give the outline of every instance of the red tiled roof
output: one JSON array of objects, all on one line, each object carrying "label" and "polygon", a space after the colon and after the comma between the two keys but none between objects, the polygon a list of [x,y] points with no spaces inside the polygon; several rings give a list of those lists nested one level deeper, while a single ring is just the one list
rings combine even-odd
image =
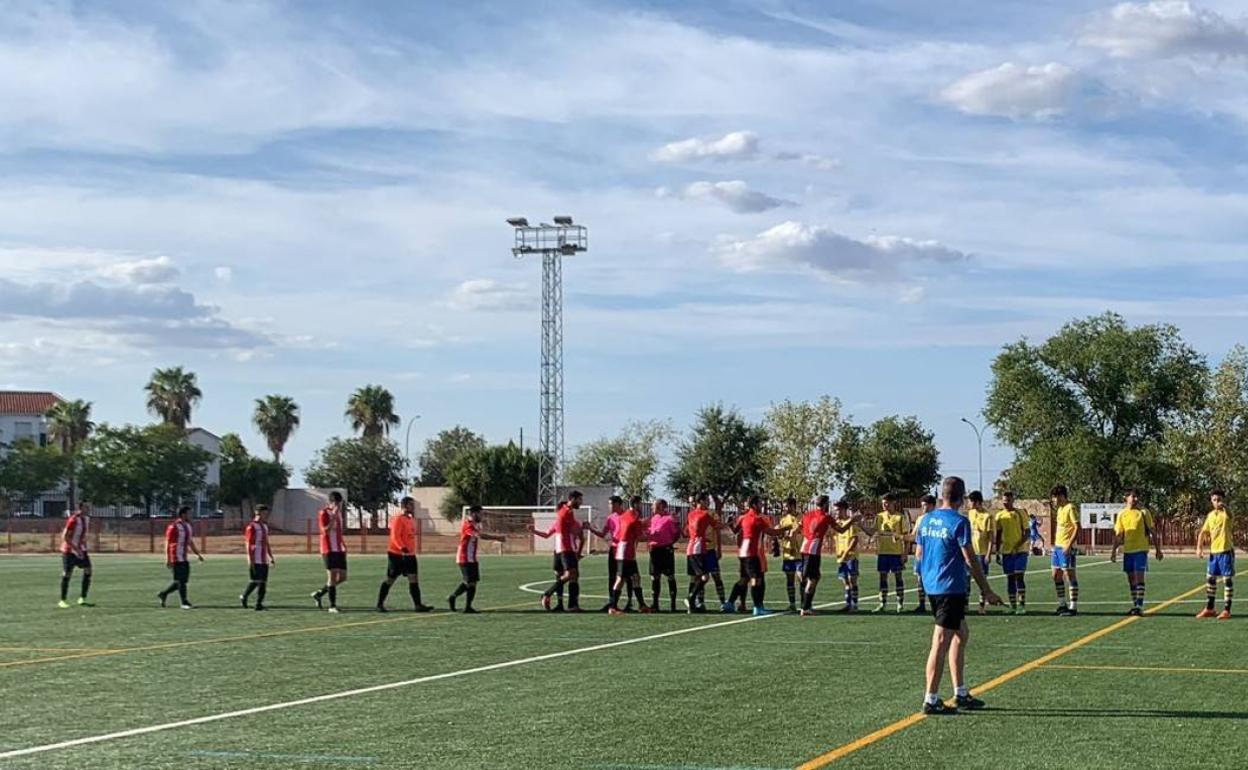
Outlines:
[{"label": "red tiled roof", "polygon": [[49,392],[13,391],[0,391],[0,414],[41,415],[62,400],[57,394]]}]

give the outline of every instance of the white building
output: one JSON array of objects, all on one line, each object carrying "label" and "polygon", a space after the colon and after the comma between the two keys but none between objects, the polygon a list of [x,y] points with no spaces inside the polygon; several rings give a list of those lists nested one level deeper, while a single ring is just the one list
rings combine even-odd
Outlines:
[{"label": "white building", "polygon": [[29,439],[42,446],[48,443],[46,412],[62,400],[57,394],[50,392],[22,391],[0,391],[0,452],[18,441]]},{"label": "white building", "polygon": [[193,504],[195,511],[195,516],[206,516],[215,513],[215,509],[209,509],[210,502],[208,490],[219,487],[220,483],[221,462],[220,437],[202,428],[188,428],[187,439],[189,443],[210,453],[212,457],[206,469],[204,484],[205,488],[197,492]]}]

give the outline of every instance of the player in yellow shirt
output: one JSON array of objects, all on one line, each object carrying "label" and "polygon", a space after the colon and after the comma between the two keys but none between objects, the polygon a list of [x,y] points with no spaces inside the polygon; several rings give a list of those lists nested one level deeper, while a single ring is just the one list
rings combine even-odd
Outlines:
[{"label": "player in yellow shirt", "polygon": [[903,573],[906,560],[906,538],[910,533],[910,522],[895,496],[890,493],[882,497],[882,510],[876,517],[872,535],[876,538],[877,556],[877,570],[879,577],[879,606],[873,611],[877,613],[886,611],[888,602],[889,575],[893,574],[897,598],[897,613],[902,612],[905,589]]},{"label": "player in yellow shirt", "polygon": [[850,524],[842,531],[838,531],[835,537],[838,568],[837,573],[843,584],[845,595],[845,604],[838,612],[855,612],[858,608],[859,589],[858,582],[859,571],[858,552],[862,532],[860,528],[853,520],[849,510],[848,500],[842,499],[835,504],[837,511],[837,524],[843,526]]},{"label": "player in yellow shirt", "polygon": [[[917,539],[917,534],[925,516],[935,510],[937,504],[937,500],[934,495],[928,494],[921,497],[921,512],[914,522],[907,540],[911,549],[914,549]],[[923,614],[927,612],[925,587],[922,578],[921,563],[916,553],[913,570],[915,575],[918,603],[916,608],[912,612],[916,614]]]},{"label": "player in yellow shirt", "polygon": [[1197,538],[1197,556],[1203,556],[1205,543],[1209,545],[1206,591],[1206,606],[1196,617],[1202,619],[1215,617],[1214,608],[1218,577],[1224,580],[1224,610],[1215,616],[1222,621],[1230,618],[1233,595],[1233,579],[1235,572],[1233,525],[1231,517],[1225,506],[1225,493],[1219,489],[1210,494],[1212,509],[1208,514]]},{"label": "player in yellow shirt", "polygon": [[1119,549],[1123,550],[1123,568],[1128,580],[1131,592],[1132,606],[1127,614],[1137,616],[1142,615],[1145,597],[1145,576],[1147,569],[1149,544],[1154,545],[1156,556],[1159,561],[1164,558],[1160,544],[1155,535],[1155,526],[1152,514],[1139,508],[1140,497],[1136,489],[1128,489],[1124,497],[1126,506],[1117,516],[1114,527],[1115,539],[1111,554],[1111,561],[1116,561]]},{"label": "player in yellow shirt", "polygon": [[[972,526],[972,545],[986,577],[989,573],[992,556],[997,533],[997,525],[994,515],[984,508],[984,498],[980,491],[976,490],[969,493],[967,497],[969,508],[967,516]],[[987,612],[985,598],[981,592],[979,603],[979,614],[983,616]]]},{"label": "player in yellow shirt", "polygon": [[1003,508],[995,514],[997,529],[995,548],[1001,560],[1003,571],[1007,576],[1007,590],[1011,611],[1017,615],[1026,615],[1026,593],[1025,576],[1030,552],[1029,521],[1027,513],[1014,505],[1015,497],[1013,491],[1005,491],[1002,495]]},{"label": "player in yellow shirt", "polygon": [[802,561],[802,520],[798,513],[797,499],[791,496],[786,499],[783,513],[778,522],[778,529],[787,530],[787,534],[779,538],[783,571],[785,576],[790,612],[797,611],[796,599],[797,595],[797,586],[803,584],[803,577],[801,573]]},{"label": "player in yellow shirt", "polygon": [[[1052,572],[1059,606],[1054,614],[1061,616],[1076,616],[1079,593],[1079,588],[1076,571],[1078,550],[1076,544],[1080,528],[1079,520],[1073,504],[1069,501],[1067,488],[1063,485],[1058,485],[1052,488],[1050,497],[1055,519],[1055,530],[1051,560]],[[1067,583],[1069,587],[1069,598],[1067,592]]]}]

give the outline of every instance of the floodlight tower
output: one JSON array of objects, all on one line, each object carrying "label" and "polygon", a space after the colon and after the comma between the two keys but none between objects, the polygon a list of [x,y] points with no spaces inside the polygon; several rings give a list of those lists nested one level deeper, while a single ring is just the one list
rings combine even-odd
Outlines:
[{"label": "floodlight tower", "polygon": [[562,279],[562,258],[586,251],[588,247],[587,227],[573,224],[571,216],[555,216],[553,224],[542,223],[533,227],[524,217],[509,218],[506,222],[514,228],[513,256],[542,255],[542,308],[541,333],[539,463],[538,505],[557,505],[557,485],[561,477],[564,458],[564,439]]}]

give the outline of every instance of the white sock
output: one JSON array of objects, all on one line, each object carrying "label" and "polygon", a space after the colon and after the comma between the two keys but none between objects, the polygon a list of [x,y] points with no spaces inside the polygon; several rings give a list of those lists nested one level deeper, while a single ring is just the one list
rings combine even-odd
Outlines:
[{"label": "white sock", "polygon": [[934,705],[938,703],[940,699],[938,693],[926,693],[925,698],[925,703],[929,705]]},{"label": "white sock", "polygon": [[955,688],[955,693],[957,697],[969,697],[969,688],[965,686],[959,686]]},{"label": "white sock", "polygon": [[1077,608],[1077,602],[1072,600],[1069,604],[1069,609],[1074,610],[1078,609]]}]

